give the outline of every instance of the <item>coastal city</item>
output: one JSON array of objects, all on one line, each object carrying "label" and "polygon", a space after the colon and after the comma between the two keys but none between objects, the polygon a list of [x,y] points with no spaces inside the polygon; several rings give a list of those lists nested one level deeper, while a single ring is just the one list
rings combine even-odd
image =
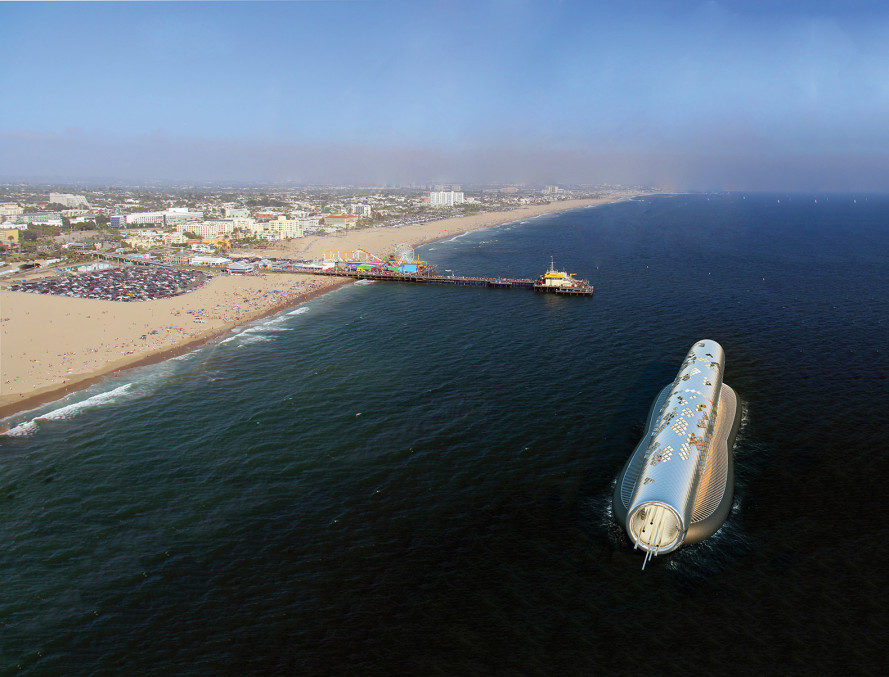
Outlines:
[{"label": "coastal city", "polygon": [[191,187],[152,189],[141,187],[104,188],[64,192],[58,187],[0,185],[0,256],[5,264],[56,263],[78,260],[84,253],[107,252],[179,265],[224,267],[246,252],[264,251],[291,258],[303,253],[305,239],[371,228],[395,228],[452,218],[500,212],[579,199],[617,199],[654,190],[640,186],[527,187],[509,186],[464,190],[460,184],[358,189],[331,187],[287,190]]},{"label": "coastal city", "polygon": [[[0,374],[0,413],[9,414],[78,389],[93,380],[149,360],[165,359],[240,329],[244,324],[284,310],[362,277],[391,280],[432,274],[434,263],[419,260],[415,247],[473,230],[656,192],[655,188],[640,186],[521,186],[471,187],[448,184],[358,189],[346,187],[303,188],[137,187],[100,188],[17,185],[0,185],[0,280],[2,359]],[[441,283],[519,288],[537,287],[554,293],[592,295],[592,284],[551,269],[543,286],[531,280],[484,277],[434,278]]]}]

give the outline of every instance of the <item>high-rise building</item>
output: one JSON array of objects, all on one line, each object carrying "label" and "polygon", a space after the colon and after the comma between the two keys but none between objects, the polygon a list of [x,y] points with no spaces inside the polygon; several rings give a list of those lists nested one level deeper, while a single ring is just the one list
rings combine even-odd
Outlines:
[{"label": "high-rise building", "polygon": [[430,206],[437,207],[449,207],[465,203],[464,202],[464,196],[463,192],[451,191],[439,191],[430,193]]},{"label": "high-rise building", "polygon": [[264,224],[266,232],[275,232],[279,237],[275,239],[298,238],[303,237],[303,229],[298,219],[289,219],[283,215],[279,215],[277,219],[271,220]]}]

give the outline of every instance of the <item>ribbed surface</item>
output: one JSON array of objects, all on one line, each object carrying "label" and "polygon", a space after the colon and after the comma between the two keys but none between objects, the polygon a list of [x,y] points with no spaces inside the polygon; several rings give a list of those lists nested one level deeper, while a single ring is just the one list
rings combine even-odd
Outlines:
[{"label": "ribbed surface", "polygon": [[625,508],[629,506],[633,491],[644,463],[649,446],[650,437],[658,423],[660,415],[672,389],[672,384],[665,387],[659,394],[652,408],[652,412],[642,439],[637,446],[634,452],[627,471],[623,476],[620,496]]},{"label": "ribbed surface", "polygon": [[716,424],[713,429],[709,452],[699,484],[692,515],[692,522],[700,522],[710,516],[720,504],[726,488],[728,465],[728,455],[733,452],[726,447],[734,419],[737,402],[736,394],[729,386],[722,384]]}]

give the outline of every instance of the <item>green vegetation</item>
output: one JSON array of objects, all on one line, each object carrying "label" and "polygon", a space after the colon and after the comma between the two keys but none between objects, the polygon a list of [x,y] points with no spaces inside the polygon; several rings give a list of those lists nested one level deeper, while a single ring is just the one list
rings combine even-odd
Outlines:
[{"label": "green vegetation", "polygon": [[51,238],[57,236],[62,233],[62,228],[54,226],[35,224],[30,224],[28,228],[20,233],[26,240],[34,240],[42,238]]},{"label": "green vegetation", "polygon": [[285,208],[290,208],[290,203],[281,199],[272,197],[253,198],[249,198],[244,202],[249,208],[262,207]]}]

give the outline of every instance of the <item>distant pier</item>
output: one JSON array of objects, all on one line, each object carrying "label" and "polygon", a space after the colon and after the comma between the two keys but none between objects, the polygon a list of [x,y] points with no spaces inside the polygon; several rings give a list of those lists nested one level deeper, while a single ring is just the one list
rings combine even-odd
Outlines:
[{"label": "distant pier", "polygon": [[456,286],[468,286],[507,289],[525,289],[562,295],[581,296],[593,296],[594,287],[588,284],[567,288],[545,287],[536,280],[525,278],[520,279],[491,277],[443,276],[432,274],[361,270],[350,270],[339,268],[322,269],[293,267],[293,272],[358,279],[425,284],[440,284]]}]

